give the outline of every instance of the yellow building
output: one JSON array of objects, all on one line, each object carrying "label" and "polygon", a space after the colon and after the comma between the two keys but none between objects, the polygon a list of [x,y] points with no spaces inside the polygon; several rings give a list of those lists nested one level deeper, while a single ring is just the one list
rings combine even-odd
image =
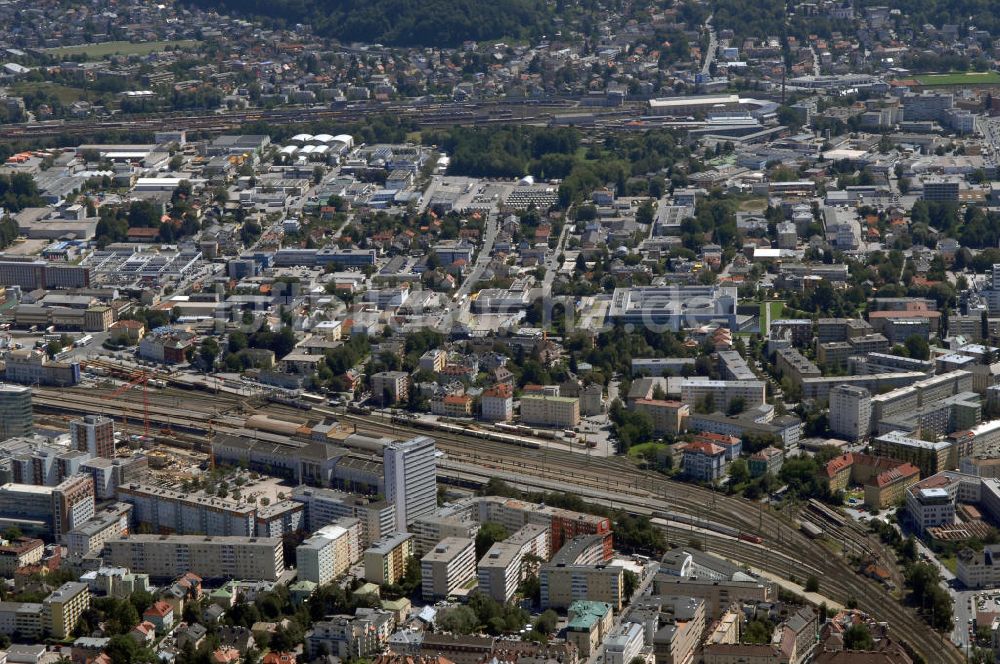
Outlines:
[{"label": "yellow building", "polygon": [[75,628],[82,614],[90,605],[90,595],[88,587],[85,583],[73,582],[67,582],[48,596],[43,602],[44,611],[50,634],[56,639],[65,639],[69,637]]},{"label": "yellow building", "polygon": [[650,417],[653,424],[654,434],[659,435],[667,434],[676,435],[685,429],[686,421],[690,414],[690,406],[678,401],[649,399],[637,399],[634,404],[634,409],[638,412],[646,412]]},{"label": "yellow building", "polygon": [[568,429],[575,428],[579,423],[580,419],[579,398],[564,397],[536,394],[521,396],[521,421],[526,424]]},{"label": "yellow building", "polygon": [[97,306],[89,308],[85,311],[84,326],[85,331],[102,332],[107,331],[114,322],[113,310],[107,306]]},{"label": "yellow building", "polygon": [[398,582],[405,573],[407,564],[414,554],[414,539],[412,534],[406,533],[399,533],[387,537],[375,543],[364,552],[364,565],[365,579],[379,585],[392,584]]},{"label": "yellow building", "polygon": [[541,603],[543,608],[565,609],[578,600],[585,600],[608,603],[616,612],[622,609],[623,568],[618,566],[598,565],[559,565],[547,564],[540,567]]},{"label": "yellow building", "polygon": [[949,460],[952,444],[944,441],[931,442],[909,437],[898,431],[893,431],[873,439],[873,449],[875,455],[889,457],[896,460],[909,462],[918,467],[924,477],[928,477],[941,471],[950,469]]}]

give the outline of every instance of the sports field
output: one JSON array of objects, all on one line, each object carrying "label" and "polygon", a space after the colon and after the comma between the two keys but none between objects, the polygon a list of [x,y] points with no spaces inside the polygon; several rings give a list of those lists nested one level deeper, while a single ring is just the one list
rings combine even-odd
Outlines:
[{"label": "sports field", "polygon": [[922,86],[947,86],[970,85],[1000,85],[1000,72],[992,71],[984,72],[957,72],[934,74],[920,74],[912,77]]},{"label": "sports field", "polygon": [[113,55],[144,55],[165,50],[172,47],[187,48],[198,46],[199,42],[195,40],[176,40],[174,41],[164,41],[142,42],[135,43],[126,41],[114,41],[53,48],[46,51],[53,55],[73,55],[82,54],[88,57],[101,57]]}]

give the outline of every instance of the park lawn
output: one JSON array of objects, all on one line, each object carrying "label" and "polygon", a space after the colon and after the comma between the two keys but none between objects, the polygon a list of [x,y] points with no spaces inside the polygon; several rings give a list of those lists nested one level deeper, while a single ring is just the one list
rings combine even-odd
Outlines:
[{"label": "park lawn", "polygon": [[984,72],[955,72],[935,74],[924,74],[913,76],[922,86],[931,86],[940,85],[944,86],[961,85],[967,84],[972,85],[981,84],[1000,84],[1000,73],[993,71],[988,71]]},{"label": "park lawn", "polygon": [[69,105],[77,101],[93,99],[96,95],[81,88],[57,84],[50,81],[17,82],[9,88],[12,95],[23,96],[41,91],[55,96],[63,105]]},{"label": "park lawn", "polygon": [[767,209],[768,202],[766,197],[752,197],[741,201],[739,205],[739,211],[744,212],[757,212],[762,213]]},{"label": "park lawn", "polygon": [[628,451],[628,456],[632,458],[639,458],[650,454],[654,454],[659,450],[668,448],[667,444],[655,442],[648,442],[631,446]]},{"label": "park lawn", "polygon": [[113,41],[52,48],[47,50],[48,54],[65,56],[82,54],[88,57],[103,57],[117,54],[124,55],[144,55],[165,50],[170,47],[190,48],[199,46],[200,42],[196,40],[172,40],[164,41],[140,42],[136,43],[125,41]]}]

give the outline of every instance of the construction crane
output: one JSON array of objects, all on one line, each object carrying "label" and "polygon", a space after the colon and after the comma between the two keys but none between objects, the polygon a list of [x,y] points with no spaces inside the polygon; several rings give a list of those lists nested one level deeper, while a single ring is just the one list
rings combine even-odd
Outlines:
[{"label": "construction crane", "polygon": [[[144,420],[144,434],[148,437],[150,433],[149,410],[149,406],[147,389],[147,383],[150,378],[149,374],[145,372],[141,372],[130,375],[128,382],[110,394],[103,397],[104,400],[108,400],[115,399],[134,387],[141,385],[143,394]],[[128,434],[128,404],[127,400],[123,400],[123,428],[126,435]]]}]

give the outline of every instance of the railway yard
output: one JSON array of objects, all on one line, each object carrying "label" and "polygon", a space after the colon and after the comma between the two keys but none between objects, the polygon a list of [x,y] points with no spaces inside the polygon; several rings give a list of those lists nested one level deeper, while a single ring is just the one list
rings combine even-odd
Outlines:
[{"label": "railway yard", "polygon": [[[149,114],[135,117],[117,117],[59,121],[6,124],[0,131],[0,140],[23,140],[61,136],[85,136],[101,131],[156,132],[183,126],[189,129],[213,133],[238,130],[245,124],[259,122],[277,124],[319,122],[354,122],[376,113],[384,113],[403,119],[409,119],[424,127],[451,126],[458,124],[548,124],[555,116],[576,110],[575,102],[556,99],[535,103],[496,102],[460,104],[449,102],[421,105],[393,102],[374,104],[357,103],[343,108],[307,106],[218,112],[214,111]],[[599,118],[606,120],[635,117],[637,109],[602,111]]]},{"label": "railway yard", "polygon": [[[297,422],[335,418],[359,432],[394,437],[431,434],[443,454],[437,472],[443,482],[474,488],[494,477],[529,491],[570,491],[596,504],[652,517],[672,543],[688,544],[697,541],[704,549],[800,584],[808,575],[820,579],[820,594],[844,606],[855,602],[859,608],[890,622],[896,634],[931,662],[963,662],[962,656],[908,608],[903,606],[885,587],[857,573],[851,561],[839,554],[872,555],[882,566],[895,569],[889,550],[860,526],[814,506],[774,508],[695,485],[673,481],[656,472],[641,470],[625,457],[590,458],[584,448],[574,451],[530,444],[520,445],[446,431],[431,431],[398,421],[388,421],[375,415],[345,413],[319,406],[307,411],[287,405],[220,391],[207,400],[204,393],[172,387],[127,390],[111,399],[120,385],[114,383],[78,388],[40,388],[35,391],[34,404],[39,425],[65,426],[68,418],[98,411],[124,424],[131,435],[146,432],[158,447],[187,449],[196,456],[209,453],[211,437],[217,433],[246,434],[247,417],[256,413]],[[828,535],[814,540],[800,530],[803,520],[814,524]],[[370,459],[370,451],[355,453]]]}]

